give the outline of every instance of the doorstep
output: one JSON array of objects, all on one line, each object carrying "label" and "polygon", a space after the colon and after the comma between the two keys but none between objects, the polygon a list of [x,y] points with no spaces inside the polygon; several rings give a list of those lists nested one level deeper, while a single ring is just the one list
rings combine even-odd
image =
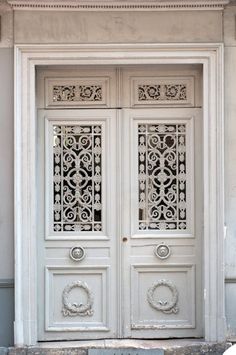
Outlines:
[{"label": "doorstep", "polygon": [[197,355],[222,355],[226,349],[230,347],[231,343],[227,342],[218,343],[206,342],[201,339],[186,339],[156,340],[140,340],[132,339],[116,340],[111,339],[109,340],[83,341],[53,342],[49,342],[39,343],[38,345],[29,347],[13,347],[8,349],[8,355],[192,355],[190,354]]}]

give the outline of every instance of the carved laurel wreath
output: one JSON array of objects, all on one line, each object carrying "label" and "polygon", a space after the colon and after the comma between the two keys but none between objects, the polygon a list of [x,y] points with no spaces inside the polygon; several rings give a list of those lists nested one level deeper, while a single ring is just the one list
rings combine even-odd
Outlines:
[{"label": "carved laurel wreath", "polygon": [[[179,309],[177,306],[178,298],[178,292],[176,287],[171,281],[162,279],[163,280],[159,280],[156,282],[148,289],[147,294],[147,299],[150,305],[150,306],[159,311],[161,311],[164,313],[178,313]],[[154,298],[154,294],[155,290],[160,286],[164,286],[168,287],[171,291],[172,295],[172,299],[169,301],[160,301],[162,300],[156,301]]]},{"label": "carved laurel wreath", "polygon": [[[66,286],[63,291],[62,296],[62,301],[63,305],[62,312],[64,316],[91,316],[94,314],[94,310],[92,309],[94,301],[94,298],[92,293],[88,286],[85,282],[79,281],[74,281]],[[69,300],[69,293],[70,293],[72,289],[76,288],[77,287],[84,289],[87,294],[87,303],[85,304],[79,303],[79,304],[75,302],[71,303]]]}]

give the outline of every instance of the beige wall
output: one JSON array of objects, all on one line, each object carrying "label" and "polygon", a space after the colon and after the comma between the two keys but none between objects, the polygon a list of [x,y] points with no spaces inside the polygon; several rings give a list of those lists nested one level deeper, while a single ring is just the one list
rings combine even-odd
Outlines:
[{"label": "beige wall", "polygon": [[13,12],[10,7],[10,6],[6,4],[6,0],[0,0],[0,19],[1,23],[0,40],[0,48],[5,48],[12,47],[13,45]]},{"label": "beige wall", "polygon": [[15,16],[14,31],[15,43],[99,43],[112,42],[114,43],[127,42],[215,42],[222,41],[222,15],[221,11],[197,11],[193,12],[187,11],[161,12],[139,12],[135,11],[125,12],[97,12],[31,11],[16,11]]}]

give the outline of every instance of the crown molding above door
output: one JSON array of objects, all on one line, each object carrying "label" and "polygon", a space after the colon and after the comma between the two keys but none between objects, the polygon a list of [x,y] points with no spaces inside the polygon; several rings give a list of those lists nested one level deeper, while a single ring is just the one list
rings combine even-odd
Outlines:
[{"label": "crown molding above door", "polygon": [[115,1],[111,0],[66,0],[68,1],[60,0],[7,0],[14,10],[47,10],[86,11],[156,11],[165,11],[169,10],[173,11],[180,10],[222,10],[231,0],[173,0],[148,0],[144,1],[138,0],[131,0],[127,1],[123,0],[119,0]]}]

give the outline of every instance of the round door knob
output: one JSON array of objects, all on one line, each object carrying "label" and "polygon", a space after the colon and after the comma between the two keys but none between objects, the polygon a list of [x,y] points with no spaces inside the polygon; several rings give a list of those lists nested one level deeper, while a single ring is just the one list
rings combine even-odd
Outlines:
[{"label": "round door knob", "polygon": [[159,258],[161,259],[165,259],[169,257],[171,252],[170,248],[167,244],[163,243],[162,243],[158,245],[157,245],[154,250],[155,255]]},{"label": "round door knob", "polygon": [[75,261],[82,261],[80,260],[84,259],[85,255],[85,251],[83,247],[79,246],[75,246],[70,249],[70,258]]}]

